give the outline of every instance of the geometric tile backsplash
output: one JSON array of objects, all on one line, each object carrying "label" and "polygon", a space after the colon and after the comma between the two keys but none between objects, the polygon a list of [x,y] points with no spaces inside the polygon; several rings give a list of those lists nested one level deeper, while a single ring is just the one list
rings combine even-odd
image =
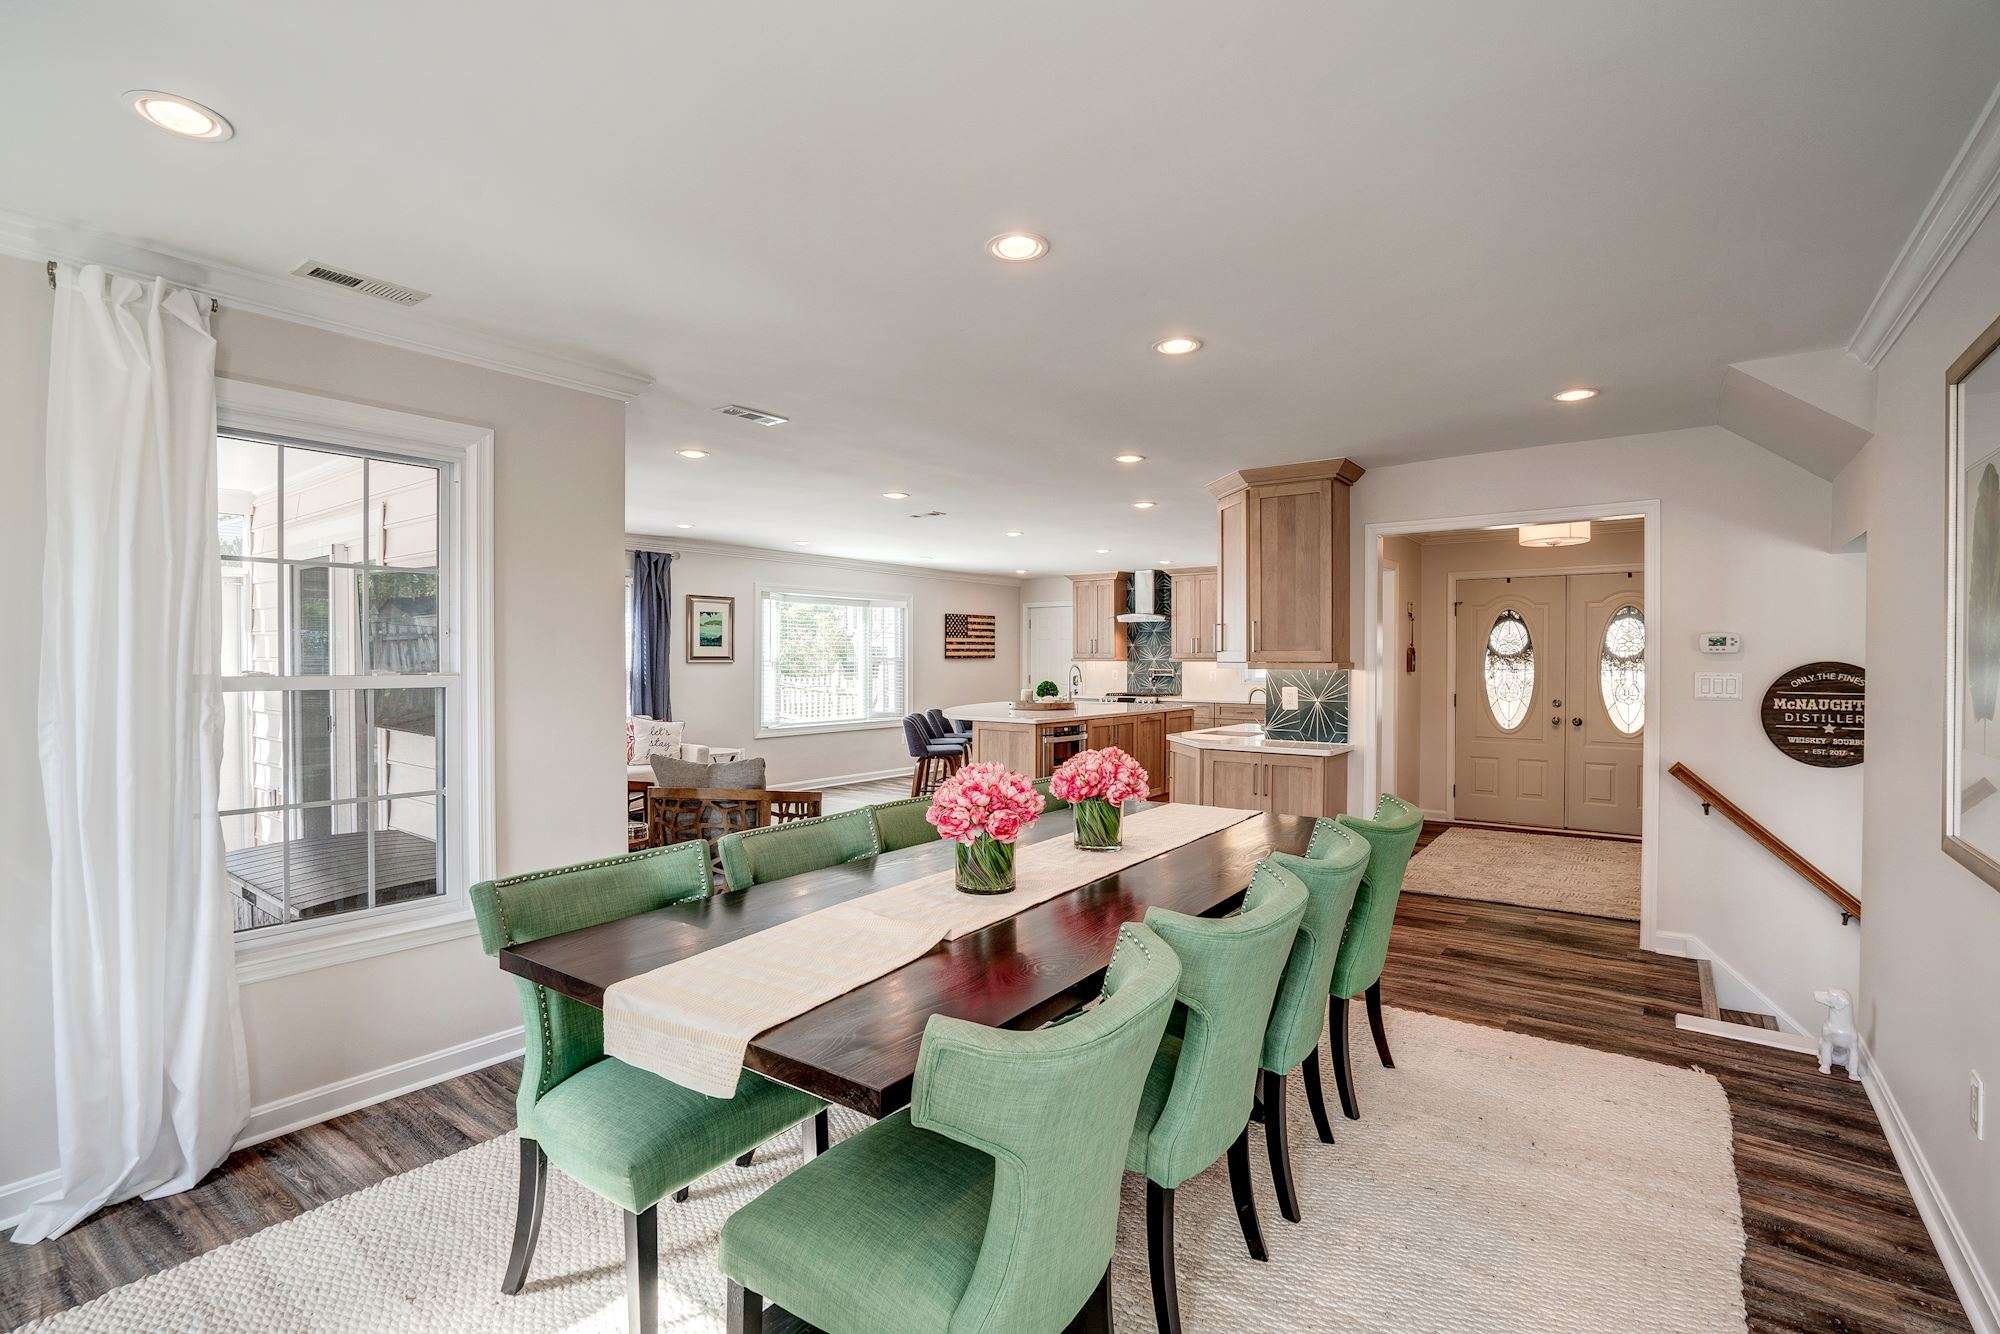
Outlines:
[{"label": "geometric tile backsplash", "polygon": [[[1348,671],[1340,670],[1270,668],[1266,681],[1266,734],[1274,738],[1332,743],[1348,742]],[[1297,689],[1297,708],[1289,710],[1281,707],[1287,688]]]}]

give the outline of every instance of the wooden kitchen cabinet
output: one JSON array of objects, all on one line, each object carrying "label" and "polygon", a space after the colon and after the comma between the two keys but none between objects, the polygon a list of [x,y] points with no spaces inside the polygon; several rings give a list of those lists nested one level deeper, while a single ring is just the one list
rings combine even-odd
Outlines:
[{"label": "wooden kitchen cabinet", "polygon": [[1073,658],[1080,661],[1124,661],[1126,654],[1126,626],[1116,619],[1123,609],[1128,577],[1117,573],[1072,574]]},{"label": "wooden kitchen cabinet", "polygon": [[1201,754],[1202,780],[1202,804],[1245,810],[1264,810],[1262,791],[1262,773],[1264,766],[1262,757],[1204,750]]},{"label": "wooden kitchen cabinet", "polygon": [[1267,709],[1263,703],[1222,703],[1213,706],[1216,720],[1215,725],[1219,726],[1246,723],[1262,723],[1266,720]]},{"label": "wooden kitchen cabinet", "polygon": [[1262,786],[1263,809],[1282,814],[1321,815],[1323,807],[1323,774],[1328,762],[1325,758],[1314,756],[1273,756],[1265,759],[1265,773]]},{"label": "wooden kitchen cabinet", "polygon": [[[1346,808],[1346,757],[1233,750],[1198,749],[1181,744],[1171,747],[1175,799],[1230,808],[1330,818]],[[1199,791],[1199,797],[1186,795],[1187,791]],[[1198,789],[1185,786],[1198,781]]]},{"label": "wooden kitchen cabinet", "polygon": [[[1349,666],[1349,491],[1363,471],[1346,459],[1335,459],[1239,471],[1209,485],[1218,502],[1220,646],[1218,659],[1256,666]],[[1242,647],[1238,658],[1231,646]]]},{"label": "wooden kitchen cabinet", "polygon": [[1112,718],[1091,718],[1086,723],[1086,748],[1094,750],[1114,746],[1131,754],[1135,754],[1135,736],[1138,720],[1137,715]]},{"label": "wooden kitchen cabinet", "polygon": [[1214,660],[1216,656],[1216,628],[1219,621],[1217,570],[1211,567],[1184,569],[1171,575],[1171,658],[1182,661]]},{"label": "wooden kitchen cabinet", "polygon": [[1171,756],[1169,765],[1170,781],[1169,800],[1197,805],[1203,802],[1201,752],[1185,747],[1170,747]]}]

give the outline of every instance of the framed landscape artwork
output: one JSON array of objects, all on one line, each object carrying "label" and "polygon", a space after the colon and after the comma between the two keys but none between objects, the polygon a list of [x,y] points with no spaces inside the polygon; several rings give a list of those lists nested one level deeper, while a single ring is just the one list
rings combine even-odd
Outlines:
[{"label": "framed landscape artwork", "polygon": [[1943,850],[1987,882],[2000,889],[2000,353],[2000,320],[1995,320],[1950,369],[1947,378],[1947,657]]},{"label": "framed landscape artwork", "polygon": [[687,659],[690,663],[705,662],[734,662],[735,625],[734,597],[689,594],[686,599]]}]

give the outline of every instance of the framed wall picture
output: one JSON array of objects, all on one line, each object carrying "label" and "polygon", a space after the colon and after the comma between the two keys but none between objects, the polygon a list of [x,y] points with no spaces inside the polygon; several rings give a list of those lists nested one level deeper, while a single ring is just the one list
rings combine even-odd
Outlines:
[{"label": "framed wall picture", "polygon": [[1947,375],[1947,509],[1945,747],[1943,849],[1995,888],[2000,888],[2000,353],[2000,320],[1995,320],[1952,366]]},{"label": "framed wall picture", "polygon": [[687,661],[691,663],[714,662],[725,663],[734,661],[735,627],[735,601],[733,597],[688,594],[686,598]]}]

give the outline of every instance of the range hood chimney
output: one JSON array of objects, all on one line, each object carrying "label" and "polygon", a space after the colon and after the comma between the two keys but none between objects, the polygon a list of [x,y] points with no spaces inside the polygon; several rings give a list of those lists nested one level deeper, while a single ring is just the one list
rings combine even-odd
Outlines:
[{"label": "range hood chimney", "polygon": [[1117,616],[1117,622],[1128,624],[1158,624],[1166,621],[1169,595],[1169,581],[1153,568],[1133,572],[1130,582],[1132,609]]}]

